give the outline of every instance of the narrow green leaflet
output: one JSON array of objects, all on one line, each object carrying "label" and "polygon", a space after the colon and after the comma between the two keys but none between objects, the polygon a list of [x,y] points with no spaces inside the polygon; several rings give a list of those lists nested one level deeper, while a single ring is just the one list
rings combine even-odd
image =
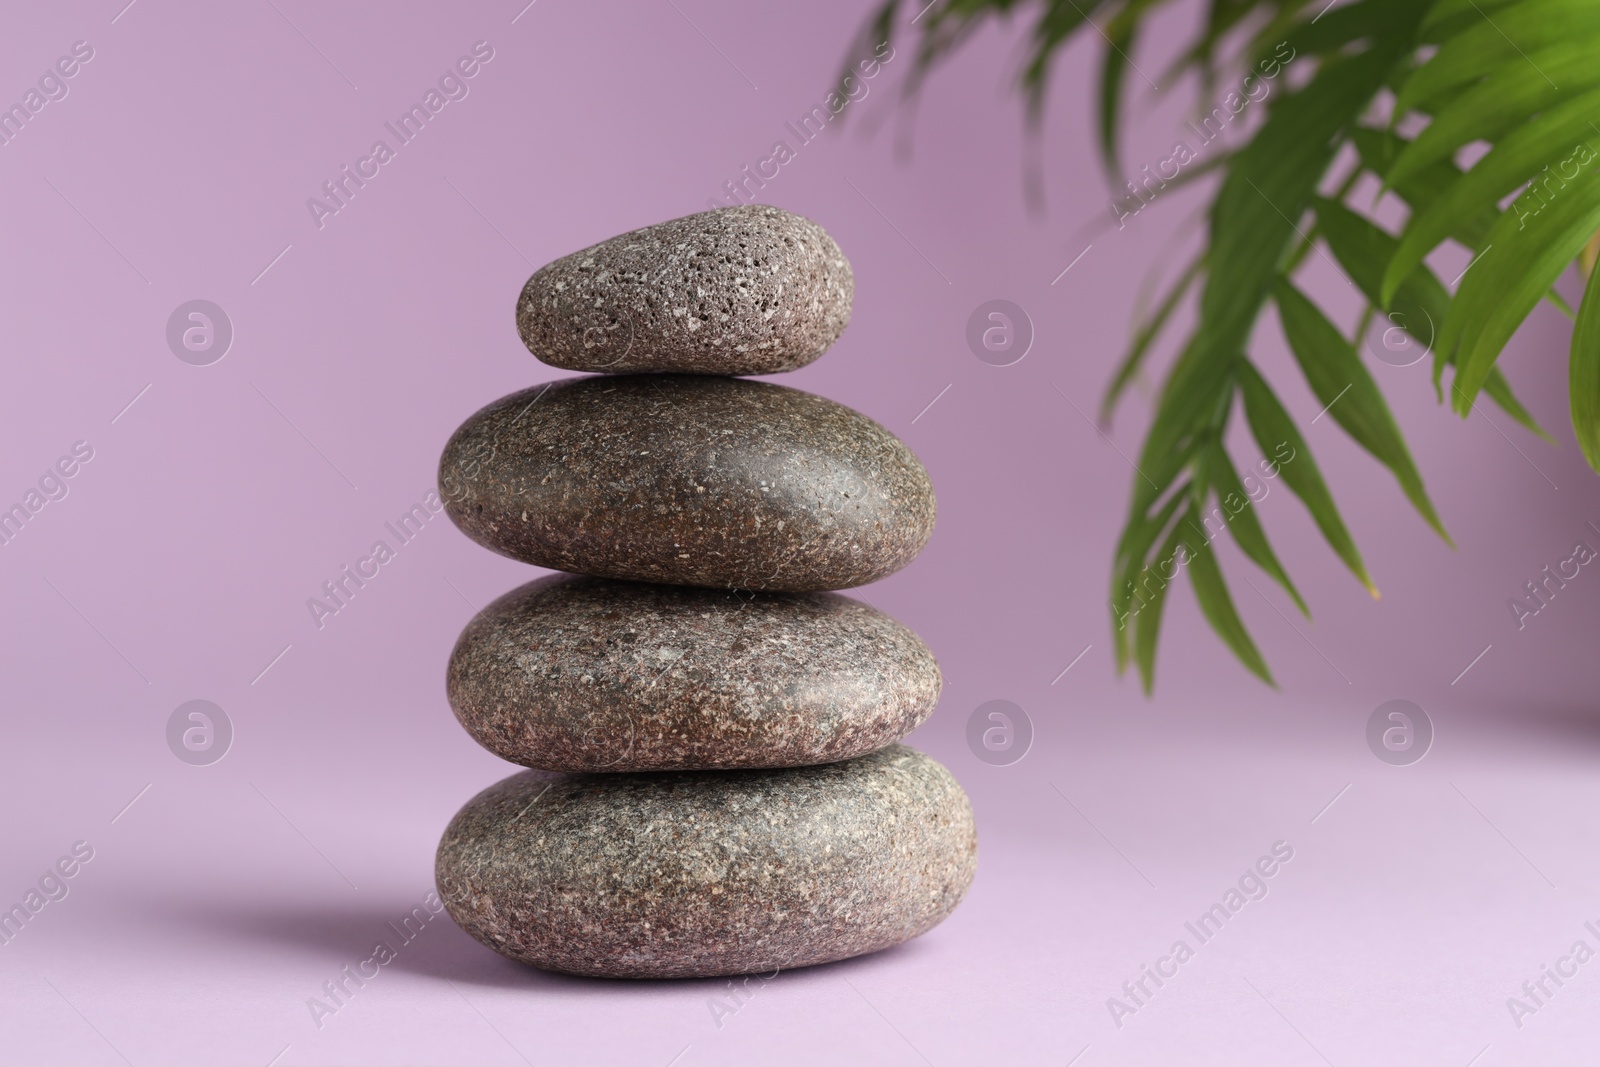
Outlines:
[{"label": "narrow green leaflet", "polygon": [[[1023,69],[1020,82],[1029,101],[1030,110],[1035,116],[1039,114],[1047,87],[1051,65],[1058,52],[1057,47],[1089,20],[1104,4],[1104,0],[1071,0],[1067,3],[1050,3],[1034,27],[1032,37],[1033,54]],[[949,12],[961,17],[963,4],[957,3],[950,7]],[[969,3],[964,6],[982,11],[991,5]]]},{"label": "narrow green leaflet", "polygon": [[[1252,36],[1248,45],[1242,51],[1243,56],[1256,58],[1258,71],[1269,55],[1276,53],[1279,43],[1288,43],[1288,37],[1297,25],[1303,21],[1303,14],[1310,0],[1281,0],[1277,3],[1266,5],[1271,15]],[[1324,5],[1320,5],[1312,11],[1321,10]]]},{"label": "narrow green leaflet", "polygon": [[[1211,448],[1206,459],[1207,483],[1213,487],[1221,514],[1216,517],[1231,530],[1242,553],[1282,586],[1302,613],[1309,618],[1310,610],[1277,558],[1267,539],[1255,510],[1256,500],[1247,490],[1221,443],[1217,442]],[[1257,485],[1267,484],[1257,477]]]},{"label": "narrow green leaflet", "polygon": [[1570,319],[1575,319],[1576,313],[1565,299],[1556,290],[1552,289],[1545,294],[1545,299]]},{"label": "narrow green leaflet", "polygon": [[899,0],[886,0],[877,7],[863,24],[846,54],[843,69],[835,84],[836,89],[842,94],[846,93],[844,79],[849,76],[853,81],[858,72],[857,64],[864,59],[875,58],[873,51],[877,46],[892,39],[894,18],[899,5]]},{"label": "narrow green leaflet", "polygon": [[1398,115],[1438,99],[1444,93],[1482,78],[1512,61],[1577,35],[1591,34],[1600,28],[1600,7],[1591,0],[1524,0],[1509,6],[1491,18],[1481,16],[1469,22],[1462,31],[1443,42],[1438,51],[1407,80],[1396,100],[1395,111]]},{"label": "narrow green leaflet", "polygon": [[1169,373],[1154,420],[1142,448],[1134,482],[1128,522],[1144,517],[1168,491],[1184,468],[1191,464],[1197,441],[1218,424],[1218,410],[1225,410],[1235,388],[1230,377],[1205,374],[1199,360],[1200,350],[1192,337]]},{"label": "narrow green leaflet", "polygon": [[1552,445],[1557,443],[1554,437],[1541,426],[1513,394],[1502,372],[1497,367],[1492,369],[1485,382],[1483,391],[1504,411],[1522,426]]},{"label": "narrow green leaflet", "polygon": [[1280,318],[1292,351],[1318,400],[1327,406],[1325,410],[1361,446],[1392,471],[1405,494],[1426,520],[1446,541],[1450,540],[1425,490],[1423,482],[1385,400],[1358,353],[1319,309],[1287,280],[1280,280],[1275,292]]},{"label": "narrow green leaflet", "polygon": [[[1600,114],[1600,89],[1570,99],[1513,130],[1466,173],[1447,185],[1436,199],[1413,215],[1401,235],[1399,248],[1384,277],[1384,293],[1392,293],[1435,247],[1454,234],[1459,219],[1497,214],[1499,200],[1530,181],[1535,184],[1508,209],[1520,218],[1540,212],[1548,199],[1561,195],[1567,184],[1579,176],[1580,159],[1593,157],[1600,132],[1594,125]],[[1481,247],[1481,242],[1467,242],[1470,247]]]},{"label": "narrow green leaflet", "polygon": [[[1281,460],[1280,475],[1291,490],[1305,503],[1320,531],[1337,554],[1376,599],[1378,592],[1347,529],[1301,434],[1268,385],[1248,362],[1241,359],[1236,373],[1241,385],[1247,420],[1258,444],[1266,454]],[[1288,448],[1288,459],[1283,456],[1283,448]]]},{"label": "narrow green leaflet", "polygon": [[1190,264],[1173,284],[1146,323],[1137,330],[1128,351],[1123,357],[1103,398],[1099,416],[1103,422],[1109,419],[1121,396],[1139,371],[1151,347],[1180,303],[1199,275],[1204,265],[1203,252]]},{"label": "narrow green leaflet", "polygon": [[1453,36],[1463,28],[1485,18],[1491,13],[1509,6],[1520,0],[1438,0],[1429,11],[1421,27],[1428,40],[1437,42]]},{"label": "narrow green leaflet", "polygon": [[1537,215],[1522,219],[1507,211],[1491,232],[1482,259],[1466,273],[1437,342],[1445,355],[1455,354],[1458,371],[1452,391],[1455,408],[1465,417],[1507,341],[1600,226],[1600,176],[1590,172],[1574,182]]},{"label": "narrow green leaflet", "polygon": [[1099,96],[1099,131],[1102,162],[1113,184],[1120,182],[1122,175],[1118,149],[1118,128],[1121,111],[1122,86],[1129,63],[1128,52],[1133,48],[1134,30],[1131,24],[1122,34],[1120,39],[1108,37],[1108,45],[1102,54]]},{"label": "narrow green leaflet", "polygon": [[1359,2],[1326,9],[1317,19],[1298,24],[1286,39],[1297,54],[1324,55],[1336,52],[1355,42],[1391,32],[1395,25],[1393,9],[1399,6],[1392,0],[1359,0]]},{"label": "narrow green leaflet", "polygon": [[[1334,256],[1367,298],[1385,311],[1391,330],[1405,330],[1415,343],[1434,347],[1434,381],[1441,400],[1444,396],[1438,386],[1445,366],[1453,363],[1454,356],[1445,359],[1436,343],[1438,332],[1448,316],[1452,298],[1431,270],[1424,266],[1412,271],[1391,299],[1381,301],[1378,286],[1386,264],[1392,261],[1398,241],[1368,220],[1333,202],[1320,199],[1317,203],[1319,226]],[[1514,420],[1545,440],[1554,442],[1515,396],[1497,367],[1485,382],[1485,392]]]},{"label": "narrow green leaflet", "polygon": [[1245,629],[1236,611],[1214,551],[1200,522],[1199,511],[1192,507],[1178,527],[1188,551],[1186,562],[1197,600],[1210,625],[1248,669],[1269,685],[1275,685],[1272,675],[1254,642]]},{"label": "narrow green leaflet", "polygon": [[1113,572],[1111,599],[1112,621],[1116,638],[1117,667],[1119,671],[1125,669],[1129,656],[1127,621],[1133,613],[1135,598],[1146,573],[1148,555],[1152,545],[1168,531],[1175,513],[1188,496],[1191,487],[1184,485],[1173,492],[1169,501],[1152,517],[1130,521],[1119,540]]},{"label": "narrow green leaflet", "polygon": [[1215,59],[1217,50],[1229,33],[1254,10],[1264,6],[1270,8],[1280,5],[1271,3],[1263,4],[1248,0],[1210,0],[1204,29],[1194,46],[1182,53],[1157,79],[1160,84],[1170,84],[1177,81],[1187,70],[1196,69],[1200,78],[1200,97],[1208,99],[1214,95],[1217,66]]},{"label": "narrow green leaflet", "polygon": [[1478,83],[1440,111],[1391,168],[1390,183],[1396,183],[1441,160],[1451,159],[1457,150],[1477,140],[1495,140],[1528,120],[1529,116],[1600,84],[1600,69],[1591,40],[1580,36],[1506,65]]},{"label": "narrow green leaflet", "polygon": [[[1148,695],[1153,689],[1157,645],[1164,607],[1171,582],[1162,580],[1158,578],[1135,618],[1134,653],[1144,690]],[[1155,558],[1157,567],[1166,561],[1175,561],[1182,536],[1181,522],[1171,532]]]},{"label": "narrow green leaflet", "polygon": [[1123,89],[1142,18],[1152,8],[1165,0],[1129,0],[1104,27],[1105,48],[1102,57],[1098,104],[1099,108],[1100,146],[1103,164],[1113,183],[1119,183],[1121,176],[1118,148],[1119,140],[1118,131],[1122,107]]},{"label": "narrow green leaflet", "polygon": [[1578,441],[1591,467],[1600,472],[1600,294],[1600,269],[1591,273],[1574,329],[1569,367],[1569,388],[1572,419]]}]

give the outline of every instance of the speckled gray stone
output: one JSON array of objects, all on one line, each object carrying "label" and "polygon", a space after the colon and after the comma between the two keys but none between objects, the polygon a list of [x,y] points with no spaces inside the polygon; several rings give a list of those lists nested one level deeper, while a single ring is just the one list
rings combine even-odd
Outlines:
[{"label": "speckled gray stone", "polygon": [[883,427],[849,408],[805,392],[747,379],[677,375],[631,375],[568,379],[506,396],[470,417],[453,435],[441,456],[440,491],[452,520],[469,536],[496,552],[552,569],[632,580],[752,590],[807,591],[847,588],[880,579],[911,562],[932,533],[936,505],[927,473],[911,451]]},{"label": "speckled gray stone", "polygon": [[644,771],[784,767],[830,762],[865,754],[896,741],[922,722],[936,705],[942,679],[934,656],[914,632],[869,606],[833,593],[780,594],[685,588],[562,575],[537,580],[507,594],[479,613],[459,638],[448,667],[449,700],[463,726],[481,745],[503,758],[525,766],[562,771]]},{"label": "speckled gray stone", "polygon": [[836,340],[850,319],[854,281],[847,259],[822,228],[803,217],[765,205],[746,205],[700,213],[627,233],[541,267],[527,282],[517,301],[517,326],[524,343],[542,362],[572,370],[610,372],[664,371],[718,374],[768,374],[792,370],[815,360]]},{"label": "speckled gray stone", "polygon": [[941,764],[901,744],[840,763],[780,770],[588,775],[525,771],[477,795],[450,822],[436,856],[436,879],[449,914],[472,936],[501,954],[546,969],[591,976],[658,978],[760,973],[842,959],[889,947],[925,932],[946,917],[966,892],[975,874],[977,841],[970,804],[957,782]]}]

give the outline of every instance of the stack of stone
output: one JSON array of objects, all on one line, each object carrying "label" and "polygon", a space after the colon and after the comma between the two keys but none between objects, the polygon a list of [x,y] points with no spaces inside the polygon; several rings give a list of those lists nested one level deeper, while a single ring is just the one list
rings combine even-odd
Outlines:
[{"label": "stack of stone", "polygon": [[567,572],[531,582],[490,604],[463,631],[448,666],[448,695],[459,721],[485,749],[530,768],[478,794],[452,820],[437,852],[436,877],[451,917],[477,939],[504,955],[551,970],[616,978],[746,974],[831,961],[886,948],[931,929],[956,906],[974,877],[977,839],[968,798],[942,765],[896,742],[932,712],[942,683],[934,656],[914,633],[870,606],[828,591],[878,580],[911,562],[931,533],[936,505],[926,471],[902,441],[856,411],[802,391],[736,377],[793,370],[821,356],[847,325],[853,278],[839,247],[810,220],[754,204],[707,212],[625,234],[547,265],[530,278],[517,303],[518,332],[535,356],[562,369],[597,372],[512,394],[479,411],[455,432],[441,458],[440,486],[453,521],[479,544],[523,562]]}]

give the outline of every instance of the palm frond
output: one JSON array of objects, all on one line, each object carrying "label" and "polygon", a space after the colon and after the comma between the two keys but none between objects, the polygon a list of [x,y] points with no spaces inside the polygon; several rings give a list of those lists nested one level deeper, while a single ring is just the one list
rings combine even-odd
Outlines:
[{"label": "palm frond", "polygon": [[[1207,162],[1222,176],[1209,201],[1207,246],[1165,291],[1113,372],[1100,413],[1106,420],[1152,357],[1177,307],[1197,289],[1197,319],[1166,369],[1112,565],[1111,611],[1119,671],[1135,665],[1147,689],[1152,685],[1161,620],[1170,585],[1186,569],[1204,616],[1245,667],[1270,684],[1271,673],[1243,624],[1210,543],[1226,528],[1248,561],[1272,578],[1304,613],[1307,605],[1277,558],[1224,441],[1231,413],[1239,406],[1265,459],[1260,465],[1302,501],[1329,547],[1375,597],[1378,591],[1298,427],[1246,352],[1263,307],[1273,304],[1297,369],[1338,426],[1394,475],[1402,494],[1447,544],[1450,540],[1392,412],[1360,355],[1364,327],[1377,314],[1433,354],[1435,388],[1451,369],[1451,406],[1466,415],[1484,393],[1524,428],[1548,438],[1514,394],[1496,363],[1507,342],[1541,300],[1575,315],[1570,378],[1573,423],[1589,464],[1600,471],[1600,297],[1596,271],[1575,314],[1553,286],[1580,253],[1591,271],[1600,227],[1600,86],[1600,7],[1591,0],[1359,0],[1330,8],[1303,0],[1206,0],[1200,26],[1159,83],[1195,73],[1206,101],[1221,78],[1273,61],[1309,71],[1271,96],[1264,119],[1239,149]],[[1053,62],[1068,41],[1089,29],[1103,42],[1096,111],[1098,148],[1115,185],[1124,108],[1142,25],[1171,0],[943,0],[919,14],[888,0],[870,22],[870,34],[910,33],[918,41],[910,92],[976,28],[991,19],[1027,21],[1027,53],[1017,80],[1034,124],[1044,107]],[[1344,336],[1296,276],[1306,257],[1323,248],[1367,300],[1355,338]],[[1410,212],[1398,234],[1385,230],[1355,198],[1364,176]],[[1471,263],[1453,296],[1425,262],[1447,244],[1461,250]],[[1468,167],[1456,157],[1477,141],[1490,147]]]}]

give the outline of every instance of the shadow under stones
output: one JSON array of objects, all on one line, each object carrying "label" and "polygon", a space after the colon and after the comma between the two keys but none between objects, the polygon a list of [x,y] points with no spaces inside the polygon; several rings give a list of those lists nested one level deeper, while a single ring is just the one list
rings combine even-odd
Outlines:
[{"label": "shadow under stones", "polygon": [[[396,954],[384,969],[469,987],[575,994],[615,995],[621,992],[679,994],[701,987],[714,990],[724,987],[729,977],[637,980],[581,977],[546,971],[501,956],[472,938],[441,911],[405,941],[396,929],[410,905],[398,899],[389,904],[331,903],[256,906],[202,901],[152,903],[146,918],[259,950],[270,947],[314,959],[334,977],[343,965],[354,965],[371,957],[378,941],[388,944]],[[922,946],[919,939],[865,956],[782,972],[782,977],[797,983],[865,973],[878,966],[914,966]]]}]

